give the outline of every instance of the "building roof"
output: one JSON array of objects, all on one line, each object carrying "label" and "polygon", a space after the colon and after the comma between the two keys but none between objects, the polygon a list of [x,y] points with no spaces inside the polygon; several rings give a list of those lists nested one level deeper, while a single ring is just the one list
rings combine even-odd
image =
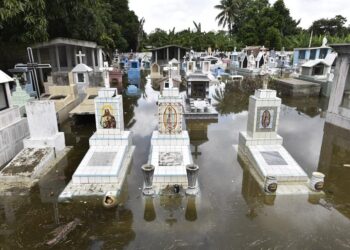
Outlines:
[{"label": "building roof", "polygon": [[169,63],[169,64],[178,63],[179,63],[178,60],[177,60],[174,58],[170,60]]},{"label": "building roof", "polygon": [[331,66],[331,65],[327,63],[324,59],[318,59],[314,60],[310,60],[302,65],[302,67],[308,67],[310,68],[315,66],[319,64],[323,64],[327,66]]},{"label": "building roof", "polygon": [[173,47],[177,47],[181,49],[190,50],[190,48],[188,48],[181,46],[173,44],[169,45],[167,45],[156,48],[152,48],[151,51],[154,51],[166,48]]},{"label": "building roof", "polygon": [[200,71],[196,71],[196,72],[189,74],[188,78],[187,76],[187,81],[193,82],[194,81],[207,81],[209,82],[210,80],[207,75],[203,73]]},{"label": "building roof", "polygon": [[15,80],[13,78],[9,76],[1,70],[0,71],[0,84],[10,82]]},{"label": "building roof", "polygon": [[294,52],[296,50],[305,50],[318,49],[322,49],[327,48],[325,49],[329,49],[332,47],[324,46],[325,47],[320,46],[318,47],[314,47],[300,48],[294,48]]},{"label": "building roof", "polygon": [[343,53],[348,54],[350,54],[350,43],[343,43],[341,44],[331,44],[330,46],[337,52],[343,54]]},{"label": "building roof", "polygon": [[68,38],[63,38],[59,37],[46,42],[39,43],[32,45],[32,48],[35,49],[40,48],[53,46],[58,45],[73,45],[82,47],[93,48],[97,48],[102,46],[98,46],[97,43],[89,41],[80,40]]},{"label": "building roof", "polygon": [[81,64],[77,64],[72,70],[73,73],[84,73],[93,71],[92,68],[91,68],[85,64],[79,63]]}]

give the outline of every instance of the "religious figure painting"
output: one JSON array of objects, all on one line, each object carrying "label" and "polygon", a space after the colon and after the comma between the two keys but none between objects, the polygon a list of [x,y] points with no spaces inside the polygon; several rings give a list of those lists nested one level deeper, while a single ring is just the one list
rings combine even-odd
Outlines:
[{"label": "religious figure painting", "polygon": [[275,117],[277,110],[275,107],[262,107],[257,110],[258,114],[256,126],[257,131],[270,131],[274,130],[275,127],[276,117]]},{"label": "religious figure painting", "polygon": [[101,110],[100,123],[100,124],[103,129],[111,129],[116,128],[116,121],[115,117],[112,113],[112,107],[109,105],[104,105]]},{"label": "religious figure painting", "polygon": [[163,122],[166,132],[170,134],[175,132],[175,130],[177,126],[177,113],[174,107],[173,107],[169,105],[169,106],[166,107],[163,116]]}]

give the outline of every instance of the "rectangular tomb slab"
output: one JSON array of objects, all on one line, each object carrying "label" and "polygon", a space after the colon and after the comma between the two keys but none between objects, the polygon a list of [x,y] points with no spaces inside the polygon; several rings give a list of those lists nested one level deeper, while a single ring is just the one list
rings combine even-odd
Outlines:
[{"label": "rectangular tomb slab", "polygon": [[116,157],[116,152],[93,152],[92,156],[87,165],[88,167],[101,166],[105,167],[106,166],[112,166],[114,158]]},{"label": "rectangular tomb slab", "polygon": [[94,147],[90,148],[77,169],[73,175],[73,183],[77,184],[82,183],[114,183],[118,182],[119,170],[121,165],[122,165],[127,148],[126,146],[120,146],[118,147],[108,147],[98,148]]},{"label": "rectangular tomb slab", "polygon": [[249,155],[252,159],[253,164],[259,174],[264,180],[266,176],[276,176],[278,181],[295,182],[305,182],[308,180],[308,176],[304,171],[288,152],[282,145],[257,145],[253,146],[248,146]]}]

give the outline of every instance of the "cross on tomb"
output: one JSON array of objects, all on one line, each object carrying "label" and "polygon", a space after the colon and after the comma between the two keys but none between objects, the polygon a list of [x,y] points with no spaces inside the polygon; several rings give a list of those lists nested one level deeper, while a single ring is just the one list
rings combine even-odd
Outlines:
[{"label": "cross on tomb", "polygon": [[113,67],[109,67],[108,62],[104,62],[103,65],[104,66],[99,69],[105,73],[104,82],[105,80],[105,86],[106,88],[110,88],[109,78],[109,74],[108,72],[113,70]]},{"label": "cross on tomb", "polygon": [[15,68],[21,68],[25,69],[30,70],[32,76],[33,82],[34,87],[37,93],[37,96],[40,101],[40,91],[38,79],[36,70],[38,69],[51,68],[51,65],[49,64],[40,64],[35,62],[32,50],[32,48],[28,47],[27,46],[27,50],[29,61],[27,64],[17,64],[16,63]]},{"label": "cross on tomb", "polygon": [[75,55],[77,56],[79,60],[79,64],[83,63],[83,57],[85,57],[85,54],[81,54],[83,53],[79,50],[79,53]]}]

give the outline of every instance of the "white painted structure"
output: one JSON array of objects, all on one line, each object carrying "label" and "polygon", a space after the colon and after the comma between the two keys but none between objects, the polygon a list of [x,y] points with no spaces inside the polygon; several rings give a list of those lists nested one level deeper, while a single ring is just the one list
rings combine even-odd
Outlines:
[{"label": "white painted structure", "polygon": [[61,159],[67,153],[67,149],[65,145],[65,138],[63,132],[58,132],[57,120],[54,101],[43,100],[39,101],[30,101],[25,105],[30,134],[29,138],[23,140],[24,148],[16,156],[0,173],[0,180],[8,185],[12,184],[21,186],[24,185],[32,186],[35,180],[45,173]]},{"label": "white painted structure", "polygon": [[76,196],[102,195],[103,196],[110,192],[119,193],[126,176],[128,167],[129,167],[134,149],[132,145],[132,137],[130,131],[124,131],[124,117],[122,101],[122,96],[117,94],[117,88],[103,88],[98,91],[98,96],[94,99],[95,105],[95,118],[97,130],[89,140],[90,147],[74,174],[71,181],[61,194],[60,199],[70,198]]},{"label": "white painted structure", "polygon": [[327,115],[326,117],[326,121],[340,127],[350,130],[350,44],[338,44],[330,46],[338,53],[338,56],[336,66],[334,74],[333,86],[332,86]]},{"label": "white painted structure", "polygon": [[39,101],[31,101],[26,104],[26,109],[28,122],[30,133],[30,138],[23,140],[24,146],[26,148],[39,148],[50,147],[54,148],[57,153],[61,151],[65,148],[65,140],[64,133],[58,131],[57,119],[56,114],[55,105],[53,101],[45,100]]},{"label": "white painted structure", "polygon": [[77,57],[79,57],[79,64],[76,65],[72,70],[73,75],[74,79],[74,83],[77,85],[79,94],[84,94],[86,89],[89,85],[89,73],[93,71],[94,70],[85,64],[81,62],[84,60],[82,59],[85,55],[81,53],[81,51],[80,50],[78,55],[77,53]]},{"label": "white painted structure", "polygon": [[160,67],[157,63],[153,63],[151,66],[151,69],[150,78],[153,79],[161,78],[162,77],[160,73]]},{"label": "white painted structure", "polygon": [[268,89],[258,89],[253,96],[250,96],[248,116],[247,131],[239,133],[239,140],[238,153],[242,158],[247,160],[252,170],[258,177],[258,182],[263,183],[270,176],[277,178],[278,186],[276,194],[289,194],[302,193],[306,194],[311,192],[307,184],[309,180],[307,175],[304,171],[283,146],[282,147],[283,138],[277,134],[281,102],[280,98],[276,97],[276,91]]},{"label": "white painted structure", "polygon": [[193,163],[190,148],[190,142],[188,132],[183,129],[183,99],[179,94],[178,88],[175,88],[170,84],[169,88],[165,88],[158,99],[158,130],[153,132],[152,136],[149,163],[155,167],[153,182],[153,185],[157,192],[169,185],[173,185],[177,184],[187,189],[188,182],[187,180],[186,165]]},{"label": "white painted structure", "polygon": [[13,79],[6,74],[0,70],[0,167],[11,160],[23,147],[23,139],[27,137],[29,134],[27,119],[21,118],[19,108],[17,107],[13,107],[9,84]]}]

